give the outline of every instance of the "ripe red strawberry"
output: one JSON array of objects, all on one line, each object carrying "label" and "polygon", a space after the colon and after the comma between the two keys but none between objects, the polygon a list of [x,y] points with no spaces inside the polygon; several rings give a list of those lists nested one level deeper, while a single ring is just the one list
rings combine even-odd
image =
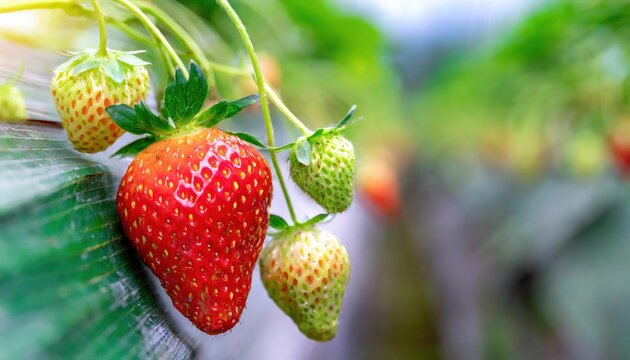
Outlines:
[{"label": "ripe red strawberry", "polygon": [[237,137],[212,128],[172,137],[156,142],[139,153],[124,175],[117,194],[117,206],[125,232],[145,262],[159,279],[177,309],[202,330],[210,334],[217,334],[229,330],[238,322],[251,286],[252,272],[266,236],[272,193],[271,173],[267,163],[257,150]]},{"label": "ripe red strawberry", "polygon": [[147,97],[149,86],[149,78],[148,73],[144,67],[147,63],[128,53],[113,51],[109,51],[107,57],[97,55],[95,50],[88,50],[76,55],[67,62],[58,67],[55,71],[51,82],[50,89],[63,125],[72,144],[79,152],[94,153],[105,150],[125,132],[113,122],[105,110],[109,105],[120,104],[134,105]]},{"label": "ripe red strawberry", "polygon": [[313,340],[322,341],[329,341],[336,335],[340,310],[350,273],[350,264],[346,250],[336,237],[329,233],[312,227],[288,230],[275,237],[265,248],[259,260],[262,281],[272,299],[296,324],[302,333]]}]

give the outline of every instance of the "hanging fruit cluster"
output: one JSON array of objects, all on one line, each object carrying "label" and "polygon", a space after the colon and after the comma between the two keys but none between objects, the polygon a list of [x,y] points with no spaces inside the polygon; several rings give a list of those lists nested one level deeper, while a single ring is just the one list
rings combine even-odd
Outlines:
[{"label": "hanging fruit cluster", "polygon": [[[211,63],[189,35],[168,20],[163,24],[184,41],[195,59],[187,67],[156,25],[147,17],[142,6],[126,0],[114,1],[140,21],[157,42],[171,76],[156,113],[145,102],[150,89],[148,63],[138,56],[143,51],[127,52],[107,48],[106,18],[97,0],[92,0],[92,8],[84,8],[78,3],[42,3],[41,7],[60,7],[74,14],[92,14],[98,19],[100,34],[99,48],[70,53],[72,57],[54,71],[50,91],[68,138],[77,151],[94,154],[107,149],[126,131],[141,137],[118,150],[115,155],[134,157],[119,185],[116,201],[124,232],[142,259],[160,281],[176,308],[198,328],[209,334],[223,333],[236,325],[246,304],[256,263],[260,263],[262,281],[270,297],[297,325],[304,334],[314,340],[327,341],[335,336],[344,293],[349,280],[350,268],[348,252],[335,236],[318,228],[320,222],[347,209],[353,201],[355,174],[355,155],[352,143],[341,134],[351,119],[355,107],[334,127],[310,130],[287,108],[265,80],[254,48],[242,22],[227,0],[218,1],[238,31],[250,57],[258,94],[235,100],[219,100],[205,107],[213,81],[213,71],[225,71],[245,78],[251,76],[248,70]],[[277,158],[277,153],[289,149],[290,176],[297,185],[327,212],[303,222],[298,221]],[[248,133],[233,133],[216,127],[256,102],[260,103],[268,138],[266,144]],[[279,147],[275,146],[268,101],[272,101],[303,134],[295,142]],[[2,106],[1,118],[18,120],[27,118],[23,101],[11,83],[0,87],[0,92],[11,92],[12,104]],[[270,212],[274,171],[290,212],[292,224]],[[148,9],[165,20],[169,16],[157,7]],[[260,151],[268,152],[272,167],[268,164]],[[264,242],[268,234],[273,238],[265,247]],[[268,226],[278,231],[267,234]]]}]

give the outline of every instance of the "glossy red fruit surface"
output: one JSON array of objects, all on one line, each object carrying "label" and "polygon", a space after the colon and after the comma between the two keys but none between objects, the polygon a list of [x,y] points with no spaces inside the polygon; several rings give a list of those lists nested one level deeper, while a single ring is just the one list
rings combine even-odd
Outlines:
[{"label": "glossy red fruit surface", "polygon": [[216,129],[204,129],[193,133],[157,142],[139,153],[124,175],[117,194],[117,204],[125,232],[145,262],[159,279],[177,309],[199,328],[210,335],[228,331],[238,322],[251,286],[252,272],[266,236],[272,193],[272,176],[268,164],[258,151],[238,138]]}]

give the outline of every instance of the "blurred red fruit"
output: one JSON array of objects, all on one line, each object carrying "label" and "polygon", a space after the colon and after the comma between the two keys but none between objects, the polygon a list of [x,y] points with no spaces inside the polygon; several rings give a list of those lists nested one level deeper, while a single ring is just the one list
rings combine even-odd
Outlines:
[{"label": "blurred red fruit", "polygon": [[400,184],[395,160],[394,162],[390,153],[380,152],[379,154],[369,155],[365,156],[365,159],[359,167],[357,182],[358,182],[358,191],[362,199],[366,202],[380,215],[390,219],[395,217],[399,214],[401,205],[400,196]]},{"label": "blurred red fruit", "polygon": [[628,177],[630,174],[630,120],[623,120],[614,126],[608,141],[609,148],[611,153],[612,159],[617,169],[623,177]]}]

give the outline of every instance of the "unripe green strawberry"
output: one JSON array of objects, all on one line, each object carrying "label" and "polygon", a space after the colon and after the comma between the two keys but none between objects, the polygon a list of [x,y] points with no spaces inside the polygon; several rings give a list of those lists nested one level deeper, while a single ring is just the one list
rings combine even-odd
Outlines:
[{"label": "unripe green strawberry", "polygon": [[328,341],[336,335],[339,314],[345,290],[349,280],[350,268],[349,259],[346,250],[336,237],[329,233],[315,228],[303,228],[305,229],[290,230],[274,239],[264,248],[259,261],[262,281],[270,297],[297,325],[301,332],[311,339],[319,341]]},{"label": "unripe green strawberry", "polygon": [[10,83],[0,85],[0,120],[13,121],[21,121],[26,119],[27,115],[26,108],[23,96],[20,90],[14,85]]},{"label": "unripe green strawberry", "polygon": [[351,142],[337,133],[331,132],[312,137],[306,140],[310,143],[311,149],[310,161],[307,165],[298,158],[298,146],[294,147],[290,156],[290,175],[294,182],[316,202],[329,213],[339,213],[345,211],[352,203],[354,192],[355,166],[356,160],[353,146]]},{"label": "unripe green strawberry", "polygon": [[139,102],[147,96],[149,88],[149,74],[143,66],[147,63],[128,53],[110,51],[108,57],[102,57],[89,50],[77,55],[56,69],[50,87],[59,114],[70,141],[77,150],[82,152],[93,153],[105,150],[119,138],[124,131],[113,122],[105,110],[109,105],[120,104],[132,105]]}]

